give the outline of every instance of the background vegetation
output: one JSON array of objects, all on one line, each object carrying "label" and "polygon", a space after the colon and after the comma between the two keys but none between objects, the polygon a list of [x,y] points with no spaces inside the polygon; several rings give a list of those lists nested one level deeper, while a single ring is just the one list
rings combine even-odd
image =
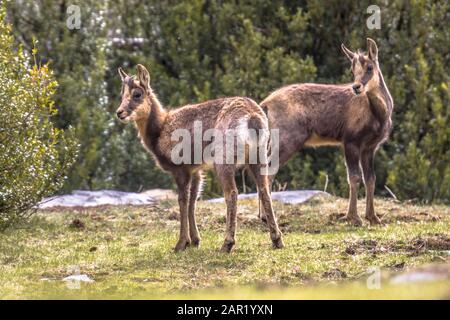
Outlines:
[{"label": "background vegetation", "polygon": [[[52,99],[57,85],[51,73],[46,65],[31,64],[30,57],[25,54],[21,48],[15,51],[13,38],[10,34],[10,26],[4,23],[5,12],[4,8],[0,7],[0,104],[1,108],[0,119],[0,230],[30,213],[30,209],[43,197],[48,196],[60,188],[64,180],[64,176],[75,158],[76,143],[72,136],[55,127],[49,118],[57,112]],[[32,49],[31,55],[36,55],[36,49]]]},{"label": "background vegetation", "polygon": [[[368,30],[366,26],[367,8],[374,1],[283,1],[261,0],[235,1],[198,0],[188,1],[92,1],[38,0],[7,2],[7,21],[12,24],[16,43],[31,51],[34,37],[39,40],[39,59],[49,64],[59,85],[55,98],[58,114],[52,119],[57,128],[66,129],[73,126],[81,146],[77,161],[70,172],[63,190],[111,188],[135,191],[155,187],[172,187],[168,176],[157,169],[138,141],[134,128],[118,123],[113,114],[119,102],[120,80],[116,73],[117,66],[122,66],[132,72],[137,62],[147,65],[151,73],[153,87],[165,105],[176,106],[222,96],[246,95],[260,101],[273,90],[284,85],[299,82],[341,83],[351,81],[350,65],[339,49],[342,42],[352,49],[364,48],[367,35],[376,40],[379,46],[381,67],[395,102],[393,135],[377,156],[377,194],[383,193],[385,184],[401,199],[450,202],[450,179],[449,72],[448,36],[450,29],[449,1],[380,1],[381,15],[381,30]],[[290,188],[323,188],[328,177],[328,191],[337,195],[347,195],[345,169],[340,150],[330,149],[304,150],[290,161],[278,176],[278,181]],[[81,28],[72,30],[67,27],[67,7],[73,3],[81,8]],[[219,192],[213,180],[209,179],[206,192],[211,195]]]}]

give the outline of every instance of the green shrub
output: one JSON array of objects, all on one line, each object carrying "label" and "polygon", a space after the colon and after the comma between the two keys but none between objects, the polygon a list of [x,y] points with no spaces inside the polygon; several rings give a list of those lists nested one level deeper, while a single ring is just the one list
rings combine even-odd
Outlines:
[{"label": "green shrub", "polygon": [[0,230],[32,213],[32,209],[44,197],[56,191],[61,186],[68,168],[74,161],[76,150],[76,141],[67,132],[54,128],[49,118],[57,112],[52,99],[57,85],[47,65],[41,66],[36,63],[36,48],[32,52],[35,65],[30,65],[29,58],[21,48],[15,50],[10,25],[5,23],[5,9],[1,6],[0,11]]}]

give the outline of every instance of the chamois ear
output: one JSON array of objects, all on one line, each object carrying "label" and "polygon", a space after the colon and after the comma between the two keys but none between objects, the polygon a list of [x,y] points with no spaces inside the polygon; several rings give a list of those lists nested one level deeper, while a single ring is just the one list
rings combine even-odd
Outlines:
[{"label": "chamois ear", "polygon": [[122,81],[124,81],[125,78],[128,77],[128,76],[120,66],[118,69],[119,76],[120,75]]},{"label": "chamois ear", "polygon": [[370,38],[367,38],[367,42],[368,54],[369,58],[374,61],[377,61],[378,57],[378,49],[375,41]]},{"label": "chamois ear", "polygon": [[137,66],[137,76],[140,83],[145,89],[148,89],[150,85],[150,75],[148,71],[143,65],[139,64]]},{"label": "chamois ear", "polygon": [[354,53],[347,48],[344,44],[341,44],[341,48],[344,53],[350,61],[352,61],[354,56]]}]

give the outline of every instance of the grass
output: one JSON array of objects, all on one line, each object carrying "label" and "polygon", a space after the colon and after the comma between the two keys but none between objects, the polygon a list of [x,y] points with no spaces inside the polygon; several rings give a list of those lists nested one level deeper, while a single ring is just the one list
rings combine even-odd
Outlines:
[{"label": "grass", "polygon": [[[384,227],[351,227],[338,219],[346,212],[346,200],[327,196],[302,205],[286,205],[274,203],[286,246],[283,250],[272,250],[267,228],[256,218],[257,205],[254,200],[240,201],[238,210],[239,215],[236,247],[231,254],[219,253],[225,229],[225,205],[200,201],[197,214],[202,239],[201,248],[188,248],[185,252],[176,254],[172,250],[178,237],[177,205],[173,202],[164,202],[156,206],[136,207],[106,207],[70,210],[56,209],[39,212],[27,225],[0,233],[0,299],[36,299],[57,298],[80,299],[167,299],[190,298],[194,299],[235,298],[289,299],[344,298],[450,298],[450,278],[433,282],[417,282],[394,285],[389,280],[391,276],[431,262],[449,266],[450,226],[449,206],[421,206],[376,199],[376,209],[386,223]],[[368,290],[365,281],[369,267],[381,268],[382,281],[380,290]],[[68,283],[60,280],[74,273],[86,274],[96,282],[90,283]],[[360,213],[365,208],[360,200]]]}]

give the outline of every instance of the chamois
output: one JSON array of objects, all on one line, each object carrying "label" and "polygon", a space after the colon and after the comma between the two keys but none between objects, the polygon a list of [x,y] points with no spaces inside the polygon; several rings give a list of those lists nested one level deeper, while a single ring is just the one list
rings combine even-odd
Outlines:
[{"label": "chamois", "polygon": [[[354,82],[350,84],[336,85],[307,83],[290,85],[279,89],[270,94],[260,105],[268,113],[270,129],[279,129],[279,165],[286,163],[294,153],[304,146],[341,145],[344,153],[350,190],[348,212],[344,219],[355,225],[362,226],[362,221],[357,212],[357,192],[361,177],[360,166],[363,172],[366,195],[366,211],[365,218],[372,224],[381,224],[380,220],[375,213],[373,201],[375,185],[374,156],[377,149],[389,136],[392,125],[391,116],[393,108],[393,100],[383,79],[378,60],[378,49],[374,40],[367,38],[368,53],[352,52],[342,44],[341,48],[351,62]],[[264,211],[259,213],[264,220]]]},{"label": "chamois", "polygon": [[[193,161],[179,162],[173,160],[173,150],[179,142],[172,138],[178,129],[183,130],[193,137],[195,133],[195,123],[201,122],[203,135],[209,128],[225,134],[229,130],[237,130],[240,136],[246,136],[251,129],[268,133],[268,118],[258,104],[249,98],[237,97],[216,99],[193,105],[189,105],[168,111],[164,109],[154,93],[150,85],[150,74],[144,66],[137,65],[137,76],[128,76],[120,67],[118,71],[122,81],[122,100],[117,112],[117,117],[124,122],[134,122],[143,145],[153,156],[156,162],[162,169],[171,173],[175,180],[178,190],[178,199],[180,210],[180,232],[179,239],[175,247],[176,252],[184,250],[188,245],[198,246],[200,242],[200,237],[195,218],[195,205],[201,189],[203,170],[214,169],[223,190],[227,209],[225,242],[221,248],[221,252],[230,252],[235,243],[237,200],[238,193],[235,181],[235,171],[240,167],[245,166],[252,175],[258,188],[260,200],[266,213],[273,247],[280,248],[284,246],[281,234],[274,215],[270,196],[269,183],[269,176],[263,172],[267,167],[267,163],[255,162],[248,162],[248,144],[245,149],[246,155],[244,164],[240,165],[234,161],[231,165],[228,161],[217,161],[208,164],[203,157],[200,162]],[[229,146],[223,143],[213,141],[221,152]],[[266,144],[259,144],[257,148],[264,148],[263,152],[267,155],[269,146],[266,139]],[[202,140],[200,146],[202,153],[210,144]],[[194,150],[198,145],[191,141],[188,150]]]}]

